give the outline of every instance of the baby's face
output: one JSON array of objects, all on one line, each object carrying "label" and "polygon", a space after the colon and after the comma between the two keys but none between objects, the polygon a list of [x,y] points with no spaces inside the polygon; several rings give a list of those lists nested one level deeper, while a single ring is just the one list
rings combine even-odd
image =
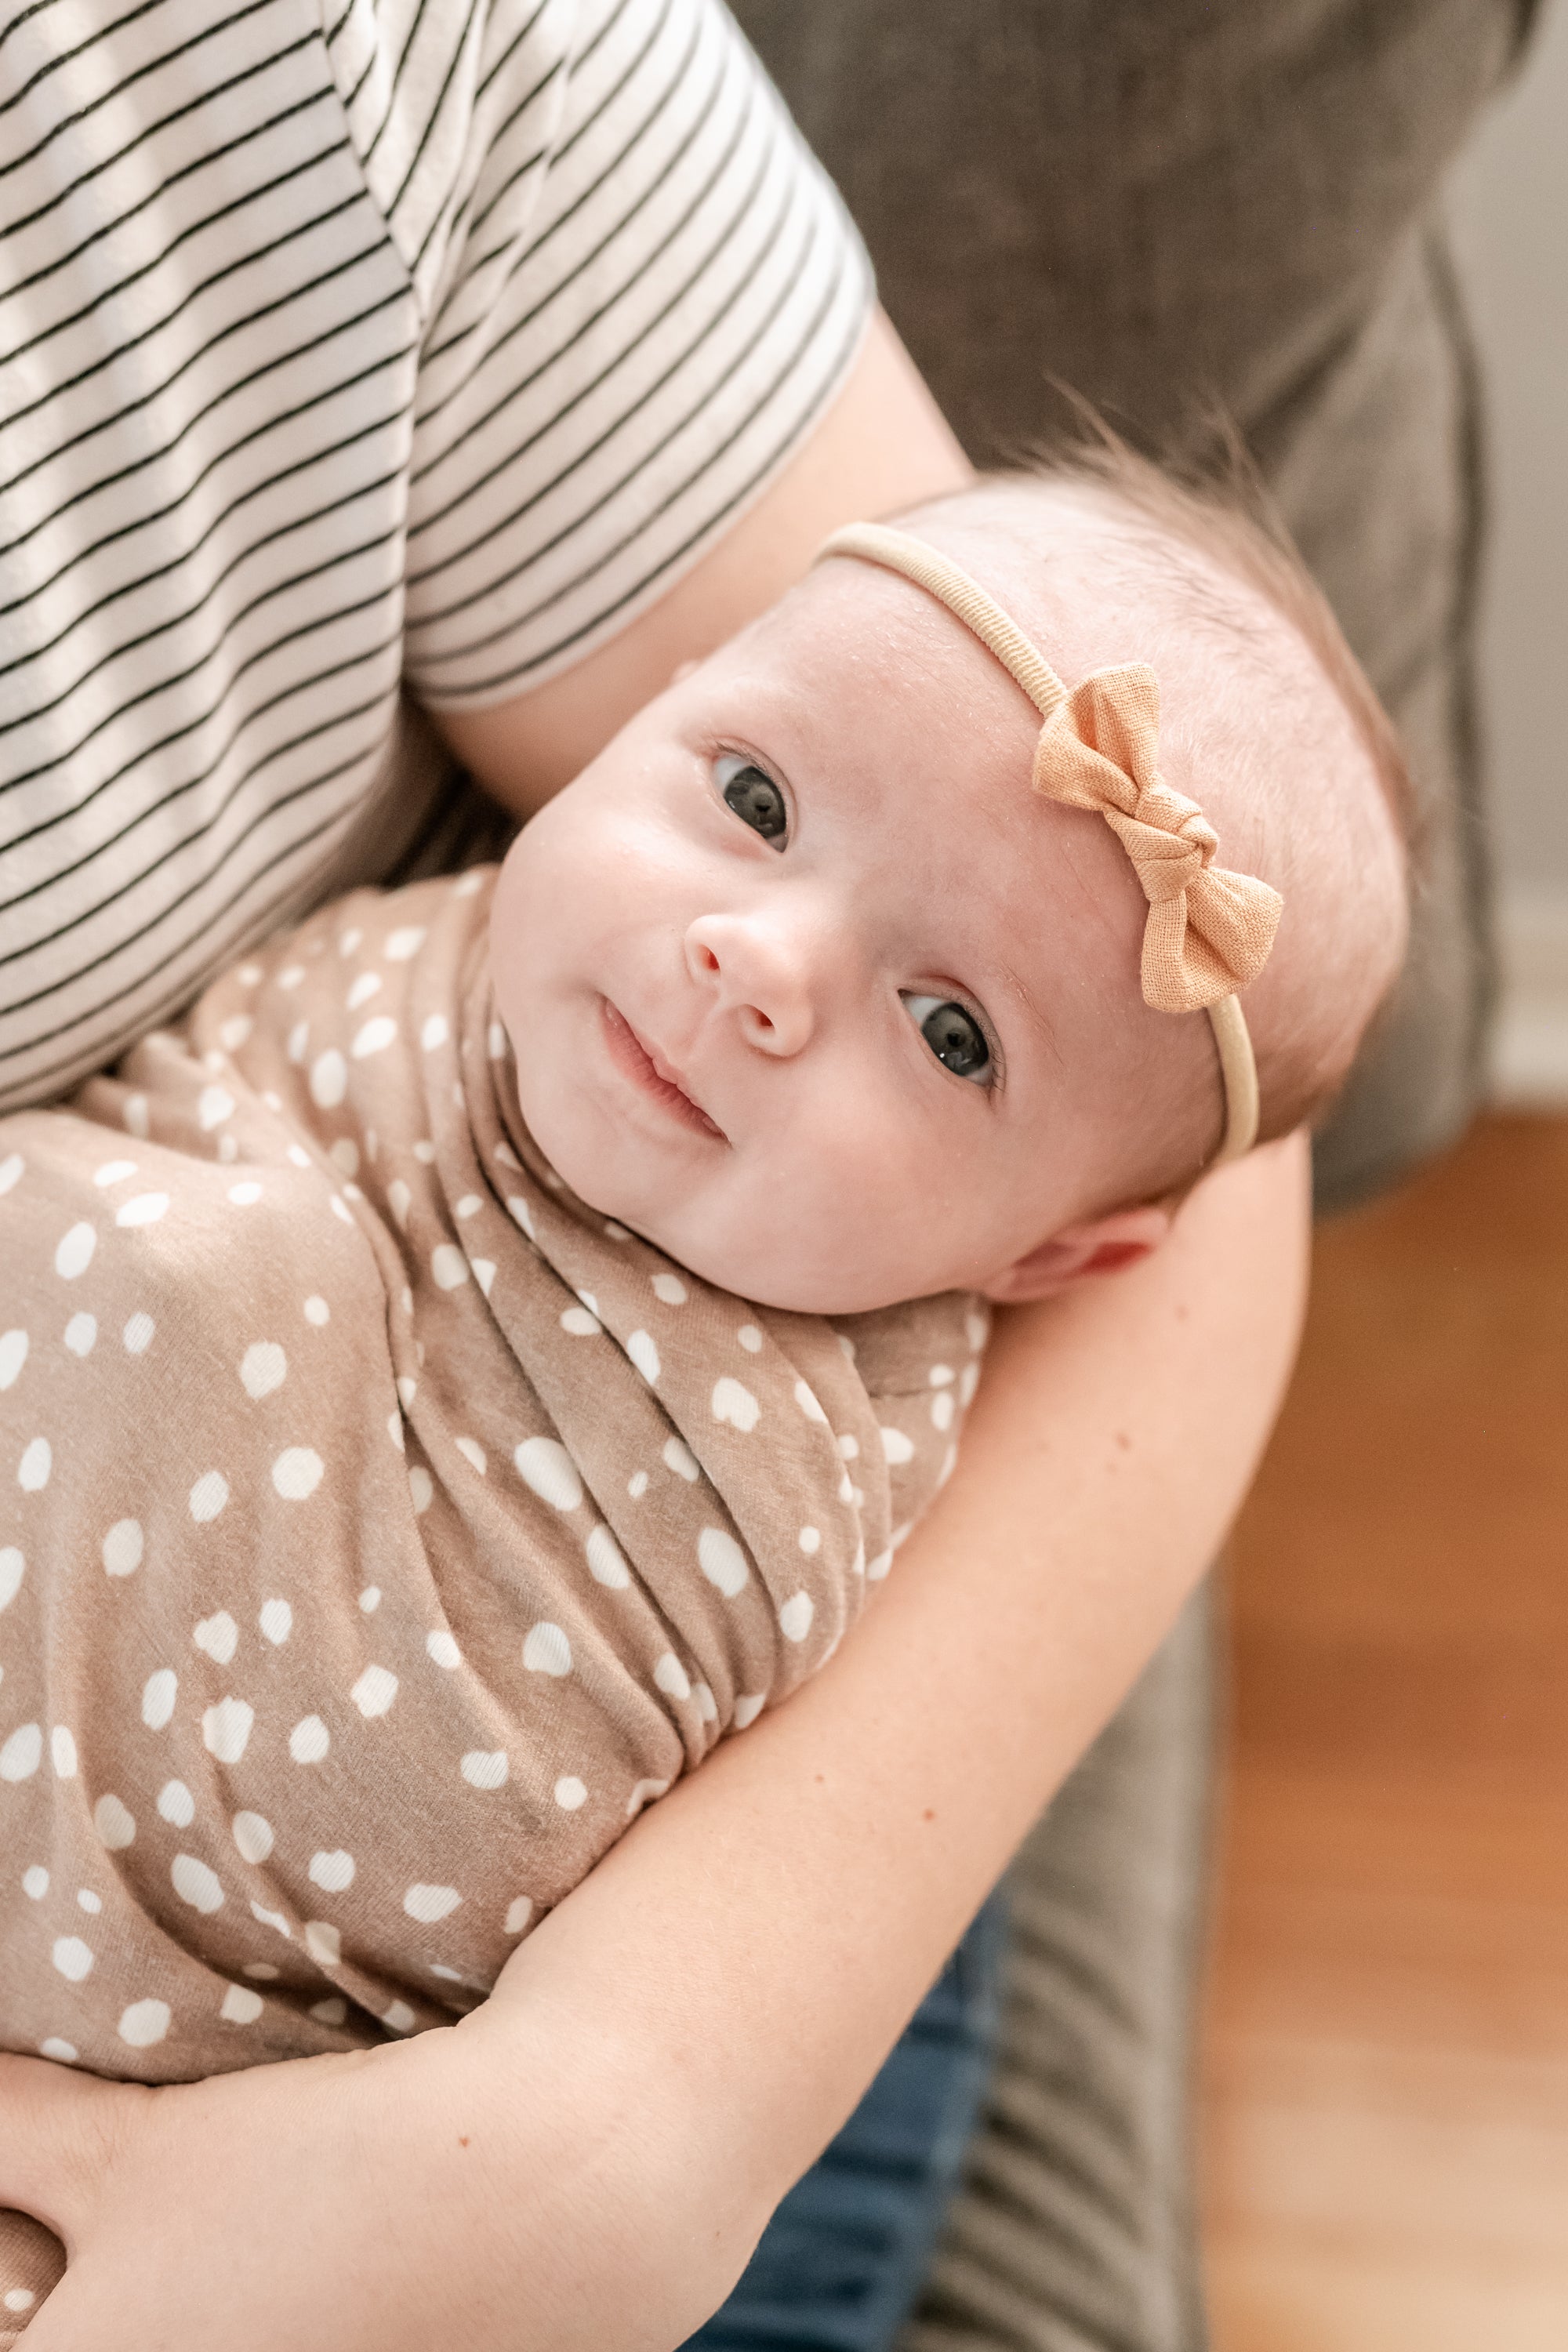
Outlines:
[{"label": "baby's face", "polygon": [[1117,1024],[1145,1018],[1134,984],[1142,902],[1105,827],[1037,799],[1027,785],[1037,722],[1019,691],[957,624],[906,584],[842,562],[823,567],[752,629],[673,685],[525,828],[506,861],[494,898],[492,955],[499,1005],[515,1048],[521,1108],[531,1132],[573,1191],[710,1280],[764,1304],[804,1311],[851,1312],[955,1286],[984,1286],[1041,1239],[1082,1214],[1106,1171],[1106,1104],[1114,1097]]}]

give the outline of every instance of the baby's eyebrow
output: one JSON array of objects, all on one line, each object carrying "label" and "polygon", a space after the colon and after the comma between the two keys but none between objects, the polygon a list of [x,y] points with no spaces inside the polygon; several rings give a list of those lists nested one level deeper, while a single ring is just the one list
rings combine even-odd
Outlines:
[{"label": "baby's eyebrow", "polygon": [[998,958],[993,968],[994,979],[1002,983],[1008,996],[1038,1035],[1048,1054],[1058,1068],[1063,1066],[1063,1055],[1047,1004],[1030,986],[1016,967],[1005,958]]}]

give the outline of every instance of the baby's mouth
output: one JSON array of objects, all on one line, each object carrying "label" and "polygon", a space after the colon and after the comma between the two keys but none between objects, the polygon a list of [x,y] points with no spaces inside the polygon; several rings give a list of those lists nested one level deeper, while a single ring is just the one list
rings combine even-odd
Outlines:
[{"label": "baby's mouth", "polygon": [[603,1024],[608,1048],[616,1065],[627,1077],[688,1127],[727,1143],[729,1138],[687,1091],[679,1075],[639,1034],[607,997],[604,1001]]}]

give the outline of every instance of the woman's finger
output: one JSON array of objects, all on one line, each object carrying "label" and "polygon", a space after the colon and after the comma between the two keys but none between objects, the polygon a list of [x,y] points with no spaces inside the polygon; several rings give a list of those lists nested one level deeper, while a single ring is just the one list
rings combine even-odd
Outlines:
[{"label": "woman's finger", "polygon": [[108,2083],[52,2062],[0,2054],[0,2204],[27,2212],[47,2224],[71,2248],[108,2168],[121,2155],[153,2095],[142,2086]]}]

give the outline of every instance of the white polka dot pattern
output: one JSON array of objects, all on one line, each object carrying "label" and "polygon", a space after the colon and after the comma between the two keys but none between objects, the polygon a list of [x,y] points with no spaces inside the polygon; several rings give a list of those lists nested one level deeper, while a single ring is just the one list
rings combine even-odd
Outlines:
[{"label": "white polka dot pattern", "polygon": [[480,2000],[510,1953],[649,1803],[817,1669],[844,1636],[942,1473],[974,1385],[984,1320],[962,1298],[828,1325],[719,1295],[554,1178],[514,1116],[510,1049],[491,1013],[481,960],[488,883],[459,896],[445,882],[328,910],[211,989],[180,1031],[146,1041],[65,1114],[24,1113],[0,1125],[0,1492],[10,1495],[0,1552],[0,2031],[8,2044],[145,2082],[372,2042],[449,2021]]}]

